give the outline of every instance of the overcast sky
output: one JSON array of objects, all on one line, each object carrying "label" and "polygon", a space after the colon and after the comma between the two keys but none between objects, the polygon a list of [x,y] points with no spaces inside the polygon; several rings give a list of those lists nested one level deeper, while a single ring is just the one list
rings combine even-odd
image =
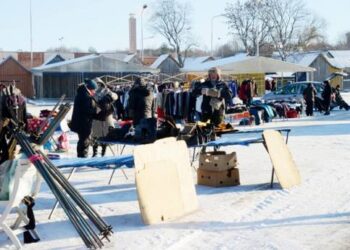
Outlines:
[{"label": "overcast sky", "polygon": [[[56,47],[62,44],[68,47],[77,47],[85,51],[91,46],[101,51],[120,49],[128,49],[128,23],[129,13],[135,13],[138,18],[138,48],[140,48],[140,31],[139,18],[143,4],[150,5],[144,12],[144,48],[157,48],[162,42],[162,38],[153,35],[147,21],[152,12],[152,1],[142,0],[32,0],[33,40],[33,51],[43,51],[50,47]],[[7,51],[30,50],[29,0],[0,0],[0,48]],[[327,21],[327,34],[330,42],[334,44],[345,32],[350,31],[350,0],[304,0],[313,12]],[[191,16],[194,38],[202,49],[210,49],[210,21],[213,16],[221,14],[229,0],[178,0],[184,2],[190,2],[192,6],[192,12]],[[224,18],[219,17],[214,20],[214,48],[224,43],[230,39]],[[62,41],[58,40],[63,37]]]}]

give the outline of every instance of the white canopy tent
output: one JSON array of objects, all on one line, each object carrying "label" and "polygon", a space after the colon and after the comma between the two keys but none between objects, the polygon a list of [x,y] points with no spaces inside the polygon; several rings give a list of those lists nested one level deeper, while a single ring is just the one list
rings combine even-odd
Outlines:
[{"label": "white canopy tent", "polygon": [[184,68],[180,71],[190,73],[206,73],[210,68],[215,67],[219,68],[223,73],[228,74],[242,74],[257,73],[280,72],[312,72],[317,70],[313,68],[286,62],[265,57],[247,57],[236,60],[227,60],[227,58],[206,62],[191,68]]}]

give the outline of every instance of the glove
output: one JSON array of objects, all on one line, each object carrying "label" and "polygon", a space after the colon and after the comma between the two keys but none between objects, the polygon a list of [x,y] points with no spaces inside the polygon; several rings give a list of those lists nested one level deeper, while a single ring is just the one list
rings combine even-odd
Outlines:
[{"label": "glove", "polygon": [[208,95],[208,88],[202,88],[201,90],[201,94],[204,95]]}]

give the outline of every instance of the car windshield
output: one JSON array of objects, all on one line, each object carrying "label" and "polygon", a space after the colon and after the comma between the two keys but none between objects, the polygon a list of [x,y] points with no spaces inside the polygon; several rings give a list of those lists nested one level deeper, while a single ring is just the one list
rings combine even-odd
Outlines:
[{"label": "car windshield", "polygon": [[295,84],[290,84],[286,86],[285,86],[280,89],[276,90],[274,93],[277,95],[283,95],[292,94],[296,93],[297,89],[297,85]]},{"label": "car windshield", "polygon": [[316,84],[315,86],[317,93],[322,93],[324,88],[325,87],[321,84]]}]

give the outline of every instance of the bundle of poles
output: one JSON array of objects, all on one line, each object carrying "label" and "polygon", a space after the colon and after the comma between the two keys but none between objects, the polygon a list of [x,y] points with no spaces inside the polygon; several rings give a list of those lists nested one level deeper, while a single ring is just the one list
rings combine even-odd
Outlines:
[{"label": "bundle of poles", "polygon": [[[70,183],[64,176],[52,163],[43,152],[34,148],[26,135],[16,121],[12,120],[9,126],[10,130],[11,136],[20,146],[23,152],[33,164],[41,175],[58,201],[71,222],[87,247],[93,249],[103,248],[103,239],[107,239],[109,242],[109,238],[113,232],[112,227],[105,222],[94,209]],[[85,219],[83,215],[87,217]]]}]

